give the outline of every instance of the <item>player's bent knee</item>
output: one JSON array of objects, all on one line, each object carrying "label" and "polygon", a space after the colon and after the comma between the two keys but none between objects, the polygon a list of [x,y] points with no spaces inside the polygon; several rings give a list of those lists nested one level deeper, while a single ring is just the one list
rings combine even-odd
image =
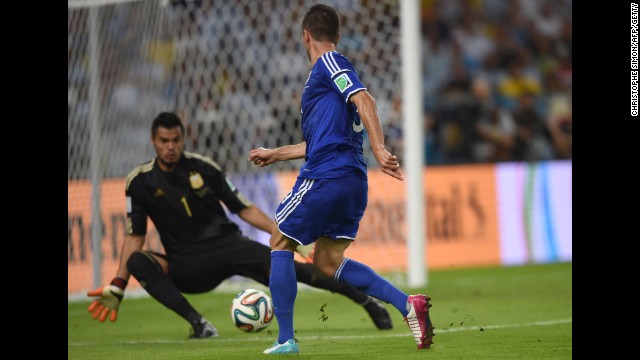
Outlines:
[{"label": "player's bent knee", "polygon": [[339,265],[339,264],[336,265],[332,262],[328,262],[321,259],[319,263],[314,260],[314,264],[320,271],[320,272],[329,277],[334,277],[336,271]]},{"label": "player's bent knee", "polygon": [[278,232],[278,233],[273,235],[270,239],[270,246],[272,250],[284,250],[293,251],[297,248],[298,244],[284,235]]},{"label": "player's bent knee", "polygon": [[153,260],[150,254],[140,251],[136,251],[131,255],[127,261],[127,269],[131,275],[132,275],[139,281],[146,281],[149,277],[158,272],[163,273],[161,266],[157,262]]}]

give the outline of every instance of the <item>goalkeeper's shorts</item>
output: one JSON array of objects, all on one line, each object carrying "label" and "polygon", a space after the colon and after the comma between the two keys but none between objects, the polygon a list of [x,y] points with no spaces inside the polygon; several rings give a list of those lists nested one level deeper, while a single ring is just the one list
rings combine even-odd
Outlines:
[{"label": "goalkeeper's shorts", "polygon": [[168,276],[176,285],[181,292],[193,294],[208,292],[217,287],[223,281],[234,275],[245,276],[265,285],[269,284],[270,262],[270,248],[258,242],[242,236],[240,232],[216,238],[209,241],[192,245],[178,253],[174,253],[169,256],[157,254],[166,258],[169,264]]}]

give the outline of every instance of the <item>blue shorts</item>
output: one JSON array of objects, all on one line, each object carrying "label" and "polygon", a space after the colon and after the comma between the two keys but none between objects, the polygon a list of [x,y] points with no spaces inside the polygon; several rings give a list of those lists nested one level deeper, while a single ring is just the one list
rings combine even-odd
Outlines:
[{"label": "blue shorts", "polygon": [[324,236],[333,239],[345,239],[354,240],[358,230],[360,221],[367,206],[368,190],[367,179],[355,173],[344,177],[328,179],[309,179],[298,177],[294,186],[277,208],[275,218],[280,232],[302,245],[307,245]]}]

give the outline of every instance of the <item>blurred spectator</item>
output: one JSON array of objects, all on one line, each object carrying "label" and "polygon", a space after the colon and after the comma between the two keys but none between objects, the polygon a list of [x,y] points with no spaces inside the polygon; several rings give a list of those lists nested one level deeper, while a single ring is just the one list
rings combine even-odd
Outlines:
[{"label": "blurred spectator", "polygon": [[[464,7],[461,1],[441,0],[432,0],[433,5],[435,8],[435,13],[437,17],[436,21],[441,21],[447,24],[454,24],[458,18],[459,19],[463,12]],[[445,25],[448,27],[453,25]]]},{"label": "blurred spectator", "polygon": [[498,83],[498,89],[500,104],[501,105],[511,109],[515,106],[518,100],[525,94],[537,95],[541,93],[542,89],[540,82],[535,78],[524,73],[525,60],[522,56],[514,59],[507,65],[508,71],[505,77]]},{"label": "blurred spectator", "polygon": [[494,39],[495,45],[492,52],[488,56],[496,57],[495,61],[500,68],[506,69],[510,63],[518,58],[523,53],[524,49],[513,35],[509,33],[510,29],[507,23],[499,23],[494,26]]},{"label": "blurred spectator", "polygon": [[567,88],[558,78],[555,74],[552,73],[547,76],[546,86],[549,92],[546,104],[547,122],[550,133],[553,140],[553,144],[557,158],[564,159],[571,159],[572,155],[572,120],[571,99],[570,94]]},{"label": "blurred spectator", "polygon": [[501,162],[513,160],[513,149],[515,141],[515,125],[512,114],[509,110],[498,107],[492,107],[487,109],[486,115],[482,117],[476,125],[476,129],[479,136],[482,140],[476,145],[475,152],[476,157],[479,162]]},{"label": "blurred spectator", "polygon": [[565,53],[561,53],[558,58],[559,63],[556,69],[556,75],[565,87],[570,88],[572,87],[572,65],[571,58]]},{"label": "blurred spectator", "polygon": [[472,89],[477,108],[478,118],[474,125],[478,136],[474,147],[474,159],[479,162],[489,162],[510,161],[512,158],[512,150],[515,139],[515,125],[513,117],[509,110],[497,106],[493,103],[491,95],[492,91],[490,83],[484,77],[479,77],[474,80]]},{"label": "blurred spectator", "polygon": [[438,138],[435,142],[439,145],[438,151],[441,155],[444,163],[464,163],[473,161],[473,149],[476,139],[475,122],[479,116],[478,109],[471,95],[471,79],[459,58],[453,65],[454,75],[450,82],[445,86],[434,111],[434,124],[429,128],[437,134]]},{"label": "blurred spectator", "polygon": [[555,54],[561,57],[565,57],[571,60],[572,58],[572,25],[569,20],[565,20],[564,22],[559,36],[555,38],[551,39],[553,46]]},{"label": "blurred spectator", "polygon": [[572,115],[570,103],[560,98],[554,98],[550,104],[549,130],[552,137],[554,148],[558,159],[572,159]]},{"label": "blurred spectator", "polygon": [[519,98],[518,104],[513,115],[516,125],[516,132],[513,153],[513,159],[517,161],[536,161],[553,159],[554,154],[551,135],[542,116],[538,113],[535,107],[535,95],[526,91]]},{"label": "blurred spectator", "polygon": [[[451,10],[445,9],[447,7],[444,4],[456,4],[456,2],[447,1],[443,4],[443,0],[423,0],[421,9],[422,31],[423,34],[428,34],[432,32],[437,33],[440,41],[448,44],[451,36],[451,22],[450,17],[457,16],[455,13],[460,10],[455,9]],[[443,11],[444,9],[447,13],[447,16]]]},{"label": "blurred spectator", "polygon": [[432,26],[425,29],[423,51],[423,66],[424,76],[423,89],[425,98],[426,106],[431,107],[434,101],[436,96],[451,77],[452,73],[451,65],[453,60],[453,52],[449,43],[442,40],[440,27]]},{"label": "blurred spectator", "polygon": [[[525,14],[522,9],[520,2],[516,1],[507,1],[507,11],[503,20],[508,30],[509,36],[513,38],[520,46],[528,49],[532,49],[532,42],[531,37],[533,26],[530,19]],[[528,3],[533,3],[529,0],[524,0]]]},{"label": "blurred spectator", "polygon": [[536,30],[540,32],[544,36],[548,38],[554,38],[558,37],[561,31],[563,20],[559,14],[555,12],[553,7],[554,3],[550,1],[543,1],[539,10],[538,14],[534,16],[533,23],[535,24]]},{"label": "blurred spectator", "polygon": [[446,97],[453,96],[464,93],[469,93],[471,88],[471,76],[464,65],[461,52],[459,45],[454,43],[452,50],[451,76],[448,79],[447,83],[443,86],[441,94]]},{"label": "blurred spectator", "polygon": [[424,116],[424,126],[425,136],[423,145],[424,147],[424,160],[425,164],[432,165],[443,164],[443,156],[441,150],[439,127],[435,126],[436,122],[432,113],[428,112]]},{"label": "blurred spectator", "polygon": [[475,16],[471,11],[465,11],[459,23],[455,28],[453,32],[454,40],[460,48],[464,66],[472,75],[479,71],[481,66],[485,59],[493,50],[495,45],[492,39],[487,36],[485,23],[480,16]]},{"label": "blurred spectator", "polygon": [[558,57],[554,54],[551,41],[549,38],[539,35],[534,35],[534,44],[535,49],[534,56],[535,65],[543,78],[547,77],[547,74],[556,72],[558,68],[559,64]]}]

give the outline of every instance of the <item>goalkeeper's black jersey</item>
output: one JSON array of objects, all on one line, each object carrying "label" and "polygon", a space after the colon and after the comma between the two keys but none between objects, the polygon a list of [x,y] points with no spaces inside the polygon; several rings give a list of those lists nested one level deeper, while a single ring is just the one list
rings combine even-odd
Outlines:
[{"label": "goalkeeper's black jersey", "polygon": [[176,167],[170,172],[162,171],[158,166],[155,159],[136,168],[127,176],[126,189],[128,234],[145,235],[147,230],[147,216],[153,221],[168,256],[196,243],[206,241],[215,241],[216,237],[238,230],[238,226],[227,218],[221,201],[233,214],[253,204],[235,188],[218,165],[211,158],[188,152],[184,152]]}]

